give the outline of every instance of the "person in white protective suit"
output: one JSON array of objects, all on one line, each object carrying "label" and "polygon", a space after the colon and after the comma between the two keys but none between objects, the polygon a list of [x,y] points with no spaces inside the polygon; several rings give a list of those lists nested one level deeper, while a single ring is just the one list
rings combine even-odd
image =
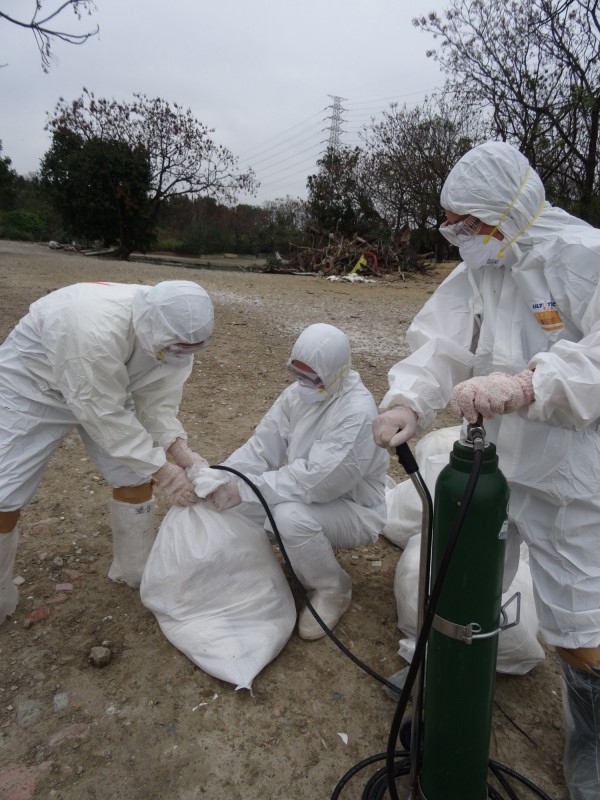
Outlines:
[{"label": "person in white protective suit", "polygon": [[[297,380],[285,389],[259,423],[250,439],[223,462],[250,478],[262,494],[271,511],[295,573],[306,589],[312,605],[330,629],[336,625],[351,601],[351,579],[336,560],[333,548],[348,549],[374,542],[386,523],[385,478],[389,463],[389,455],[374,444],[370,428],[377,411],[373,397],[351,366],[350,343],[345,333],[331,325],[320,323],[306,327],[294,344],[287,367]],[[268,528],[264,509],[253,491],[242,481],[235,479],[216,490],[209,500],[221,511],[231,508]],[[306,607],[299,615],[298,632],[301,639],[314,640],[326,635]]]},{"label": "person in white protective suit", "polygon": [[18,523],[21,509],[31,500],[41,480],[45,466],[68,432],[77,429],[89,454],[114,490],[110,509],[113,538],[113,560],[108,577],[139,587],[144,564],[154,539],[153,482],[158,483],[173,504],[188,505],[198,500],[184,469],[203,459],[187,446],[187,437],[177,416],[184,384],[193,367],[193,353],[205,346],[213,330],[214,316],[212,302],[203,288],[189,281],[164,281],[153,287],[106,283],[83,283],[61,288],[34,302],[0,347],[0,623],[16,609],[18,597],[12,577],[19,536]]},{"label": "person in white protective suit", "polygon": [[463,262],[444,281],[414,319],[406,335],[412,354],[389,370],[389,388],[373,426],[375,441],[382,446],[396,446],[432,424],[436,413],[452,399],[454,409],[472,423],[482,413],[489,439],[496,443],[501,468],[510,485],[508,557],[504,585],[513,580],[519,535],[528,543],[534,594],[541,632],[547,644],[555,646],[564,678],[565,735],[565,775],[572,800],[598,800],[600,791],[600,231],[546,202],[541,180],[523,155],[507,143],[489,142],[470,150],[450,171],[440,197],[448,219],[439,231],[458,247]]}]

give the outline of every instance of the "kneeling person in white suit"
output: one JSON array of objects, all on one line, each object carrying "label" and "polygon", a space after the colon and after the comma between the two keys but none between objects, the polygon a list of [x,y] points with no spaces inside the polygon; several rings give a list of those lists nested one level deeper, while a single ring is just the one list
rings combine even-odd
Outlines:
[{"label": "kneeling person in white suit", "polygon": [[[349,549],[375,541],[385,523],[385,476],[389,466],[389,455],[375,445],[370,430],[377,411],[373,397],[351,366],[350,342],[342,331],[329,324],[314,324],[305,329],[294,345],[287,367],[298,380],[285,389],[257,426],[251,438],[224,462],[250,478],[260,491],[271,510],[294,571],[304,586],[316,611],[330,628],[334,627],[349,605],[351,597],[351,579],[339,564],[333,552],[334,548]],[[262,525],[266,522],[264,509],[251,489],[241,481],[234,480],[220,488],[209,498],[218,511],[232,508]],[[299,616],[298,632],[303,639],[320,639],[325,633],[307,608]]]},{"label": "kneeling person in white suit", "polygon": [[22,507],[31,500],[41,480],[46,465],[68,431],[77,430],[89,454],[113,489],[111,512],[114,558],[108,577],[139,587],[144,564],[154,539],[153,482],[157,482],[172,503],[186,505],[198,501],[184,469],[203,459],[187,446],[185,433],[177,417],[184,384],[192,370],[193,354],[207,343],[214,326],[213,304],[204,289],[190,281],[164,281],[153,287],[105,283],[82,283],[57,290],[35,302],[0,347],[0,623],[16,609],[18,594],[11,578],[19,536],[17,525]]}]

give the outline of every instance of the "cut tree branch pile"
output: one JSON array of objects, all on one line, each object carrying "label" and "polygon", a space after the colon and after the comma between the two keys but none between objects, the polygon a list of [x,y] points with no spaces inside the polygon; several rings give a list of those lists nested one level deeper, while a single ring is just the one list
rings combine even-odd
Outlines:
[{"label": "cut tree branch pile", "polygon": [[410,245],[410,231],[406,228],[392,242],[369,241],[356,234],[349,238],[338,234],[315,234],[312,246],[293,246],[293,252],[284,260],[280,256],[269,262],[270,271],[280,270],[319,273],[325,276],[336,275],[346,275],[354,271],[363,276],[401,276],[405,273],[416,272],[423,272],[432,265],[432,254],[418,255]]}]

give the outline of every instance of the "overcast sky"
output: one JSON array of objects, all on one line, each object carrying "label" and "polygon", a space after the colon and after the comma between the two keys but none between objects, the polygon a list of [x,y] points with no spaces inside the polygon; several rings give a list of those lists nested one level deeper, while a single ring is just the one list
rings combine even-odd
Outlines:
[{"label": "overcast sky", "polygon": [[[76,99],[84,86],[97,96],[129,101],[135,91],[190,107],[196,119],[214,129],[213,138],[240,158],[240,166],[254,168],[261,186],[256,196],[239,198],[256,204],[288,195],[306,197],[306,179],[326,145],[330,131],[333,97],[342,97],[342,144],[357,145],[359,129],[395,102],[412,107],[443,85],[444,77],[426,51],[435,45],[434,38],[411,25],[415,14],[446,9],[447,0],[357,0],[96,0],[96,12],[79,23],[69,9],[56,19],[63,29],[78,33],[98,25],[101,33],[81,46],[53,43],[54,61],[48,74],[43,73],[33,34],[0,19],[0,63],[8,65],[0,70],[0,140],[17,173],[24,175],[37,170],[51,139],[45,130],[46,112],[52,112],[59,98]],[[0,0],[0,11],[23,20],[34,7],[34,0]],[[50,10],[61,4],[56,0],[44,0],[44,9]]]}]

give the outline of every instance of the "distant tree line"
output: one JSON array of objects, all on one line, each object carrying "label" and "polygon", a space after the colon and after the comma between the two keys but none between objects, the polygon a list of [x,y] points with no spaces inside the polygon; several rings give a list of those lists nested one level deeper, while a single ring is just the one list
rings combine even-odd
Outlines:
[{"label": "distant tree line", "polygon": [[444,14],[430,13],[414,20],[415,27],[432,35],[438,46],[430,52],[448,78],[443,90],[415,108],[393,105],[363,129],[359,146],[328,148],[307,180],[307,200],[287,197],[259,205],[237,203],[240,192],[254,193],[258,185],[253,170],[240,168],[237,157],[214,141],[213,133],[178,105],[136,94],[130,103],[98,98],[86,90],[73,102],[60,99],[46,126],[53,137],[38,174],[25,178],[17,175],[0,147],[0,237],[94,241],[117,248],[124,259],[134,250],[161,249],[192,255],[227,251],[252,254],[287,253],[329,233],[392,244],[409,229],[414,250],[444,258],[449,247],[436,231],[445,214],[439,203],[440,188],[453,165],[471,147],[490,138],[511,142],[528,157],[545,182],[548,199],[595,225],[600,225],[600,23],[595,0],[450,0]]}]

